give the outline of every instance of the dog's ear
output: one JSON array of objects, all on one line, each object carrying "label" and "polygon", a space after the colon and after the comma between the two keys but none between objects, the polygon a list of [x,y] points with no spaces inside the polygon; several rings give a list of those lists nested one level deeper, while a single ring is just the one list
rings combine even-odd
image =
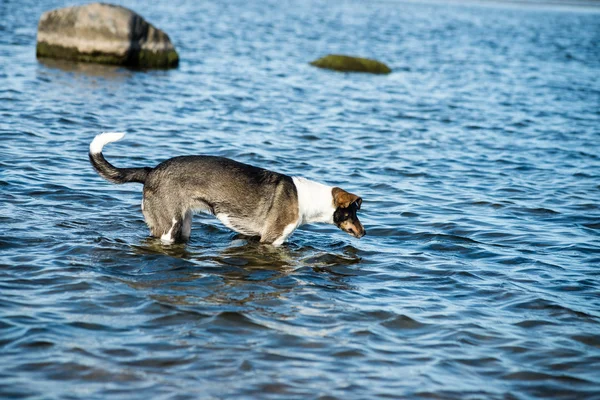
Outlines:
[{"label": "dog's ear", "polygon": [[336,208],[340,207],[344,208],[348,208],[351,204],[356,203],[359,210],[362,203],[362,199],[358,196],[354,194],[348,192],[338,187],[334,187],[332,190],[333,199],[334,205]]},{"label": "dog's ear", "polygon": [[362,199],[363,198],[359,197],[355,200],[354,204],[355,202],[357,206],[357,209],[361,209]]}]

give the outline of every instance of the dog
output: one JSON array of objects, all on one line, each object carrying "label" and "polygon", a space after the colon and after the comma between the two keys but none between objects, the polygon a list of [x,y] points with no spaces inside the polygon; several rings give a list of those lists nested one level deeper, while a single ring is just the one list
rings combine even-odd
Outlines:
[{"label": "dog", "polygon": [[97,135],[90,144],[89,153],[90,162],[99,175],[108,181],[119,184],[134,182],[143,184],[142,213],[153,237],[160,238],[163,243],[185,242],[190,238],[193,212],[200,211],[207,212],[215,216],[227,227],[243,235],[260,237],[260,242],[280,246],[300,225],[308,223],[330,223],[359,239],[367,233],[356,215],[362,204],[362,198],[337,187],[332,187],[300,177],[293,177],[242,163],[227,158],[207,155],[173,157],[161,163],[154,168],[118,168],[109,163],[101,153],[106,144],[120,140],[124,137],[125,133],[109,132]]}]

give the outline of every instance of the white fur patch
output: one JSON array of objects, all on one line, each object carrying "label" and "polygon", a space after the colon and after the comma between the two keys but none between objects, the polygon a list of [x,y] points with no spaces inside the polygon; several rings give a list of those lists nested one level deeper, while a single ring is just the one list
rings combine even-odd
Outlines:
[{"label": "white fur patch", "polygon": [[327,186],[323,184],[300,177],[292,177],[294,183],[296,187],[298,195],[298,203],[300,219],[300,224],[321,222],[333,224],[333,216],[335,209],[332,191],[333,187]]},{"label": "white fur patch", "polygon": [[235,217],[231,218],[228,214],[222,213],[218,213],[215,215],[223,224],[223,225],[232,230],[239,233],[250,236],[257,235],[258,233],[253,231],[250,227],[241,226],[241,224],[235,224]]},{"label": "white fur patch", "polygon": [[236,231],[236,229],[231,223],[227,214],[223,213],[219,213],[215,215],[221,222],[224,225],[228,228],[232,230]]},{"label": "white fur patch", "polygon": [[90,148],[89,150],[91,154],[96,154],[101,153],[103,148],[106,144],[120,140],[125,136],[125,132],[106,132],[96,136],[90,144]]},{"label": "white fur patch", "polygon": [[275,240],[272,244],[273,246],[277,247],[284,243],[287,239],[294,231],[297,228],[299,220],[296,223],[288,224],[284,229],[280,237]]},{"label": "white fur patch", "polygon": [[160,239],[164,244],[170,244],[174,242],[174,240],[172,237],[172,232],[174,228],[177,221],[174,217],[172,220],[172,224],[173,224],[169,231],[163,234]]}]

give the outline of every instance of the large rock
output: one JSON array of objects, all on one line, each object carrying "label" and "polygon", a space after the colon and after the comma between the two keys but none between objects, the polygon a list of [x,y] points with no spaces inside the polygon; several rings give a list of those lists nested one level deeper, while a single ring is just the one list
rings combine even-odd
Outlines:
[{"label": "large rock", "polygon": [[360,72],[378,74],[387,74],[391,73],[391,69],[385,64],[375,60],[357,57],[342,55],[328,55],[312,62],[310,64],[317,67],[322,68],[345,72]]},{"label": "large rock", "polygon": [[36,51],[37,57],[46,57],[78,61],[120,65],[141,68],[172,68],[178,65],[179,57],[167,34],[145,21],[143,17],[124,7],[101,3],[94,3],[86,5],[70,7],[53,10],[43,13],[38,24],[37,47]]}]

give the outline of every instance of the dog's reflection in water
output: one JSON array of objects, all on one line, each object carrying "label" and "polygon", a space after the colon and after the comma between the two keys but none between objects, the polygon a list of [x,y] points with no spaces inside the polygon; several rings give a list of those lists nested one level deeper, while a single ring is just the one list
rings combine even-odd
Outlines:
[{"label": "dog's reflection in water", "polygon": [[195,246],[188,244],[176,244],[166,245],[158,239],[149,237],[141,241],[140,245],[133,246],[133,251],[140,255],[164,255],[187,261],[196,268],[215,270],[217,274],[216,267],[220,266],[230,270],[226,267],[242,268],[249,271],[257,269],[272,270],[283,272],[298,266],[301,253],[290,245],[286,245],[277,247],[260,243],[259,238],[237,235],[224,247],[221,243],[207,243],[207,247]]},{"label": "dog's reflection in water", "polygon": [[326,245],[335,251],[328,252],[313,247],[291,243],[278,247],[262,244],[255,238],[239,235],[233,237],[229,234],[223,235],[218,232],[207,232],[205,243],[199,239],[187,245],[177,244],[166,246],[158,238],[143,239],[140,244],[133,247],[135,253],[145,260],[140,275],[123,277],[123,282],[161,304],[190,307],[197,312],[207,307],[211,310],[216,305],[240,307],[264,308],[266,312],[273,313],[279,305],[288,310],[287,299],[303,287],[324,287],[337,290],[352,290],[351,276],[356,275],[358,269],[352,266],[361,262],[356,253],[357,249],[342,242],[330,242]]},{"label": "dog's reflection in water", "polygon": [[346,268],[361,262],[356,249],[340,242],[332,243],[333,252],[328,252],[309,246],[302,246],[292,243],[277,247],[260,243],[259,238],[237,234],[232,237],[223,238],[219,237],[214,241],[207,240],[206,246],[196,246],[192,244],[178,244],[166,245],[158,239],[150,237],[143,240],[140,245],[134,247],[134,252],[141,255],[165,255],[185,261],[191,272],[198,272],[218,274],[233,279],[245,279],[257,271],[278,273],[284,275],[303,267],[310,267],[316,272],[330,272],[337,274],[335,268]]}]

